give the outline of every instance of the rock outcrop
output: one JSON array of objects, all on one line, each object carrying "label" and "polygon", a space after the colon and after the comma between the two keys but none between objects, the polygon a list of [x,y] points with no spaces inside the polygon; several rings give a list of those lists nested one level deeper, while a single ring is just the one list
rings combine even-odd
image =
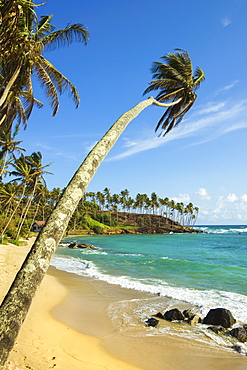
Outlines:
[{"label": "rock outcrop", "polygon": [[83,243],[81,243],[73,242],[69,244],[68,247],[68,248],[75,249],[91,249],[95,250],[100,249],[92,245],[90,245]]}]

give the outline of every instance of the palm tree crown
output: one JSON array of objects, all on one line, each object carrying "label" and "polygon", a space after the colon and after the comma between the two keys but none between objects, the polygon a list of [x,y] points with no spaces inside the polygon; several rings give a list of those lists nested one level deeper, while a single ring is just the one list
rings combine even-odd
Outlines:
[{"label": "palm tree crown", "polygon": [[192,62],[188,53],[186,50],[176,49],[178,51],[174,53],[170,53],[160,58],[167,63],[154,62],[151,69],[154,79],[148,84],[150,85],[144,92],[144,94],[148,93],[154,90],[160,90],[156,97],[156,101],[163,102],[171,101],[175,104],[168,107],[156,126],[156,131],[160,128],[164,131],[163,135],[165,135],[175,126],[179,124],[185,115],[193,105],[197,97],[195,91],[200,85],[200,83],[206,78],[203,72],[198,66],[193,74]]},{"label": "palm tree crown", "polygon": [[50,23],[52,16],[42,16],[39,21],[34,9],[35,6],[31,0],[10,0],[6,6],[6,2],[0,1],[0,15],[2,15],[2,21],[0,25],[1,34],[0,41],[0,130],[10,131],[13,120],[17,117],[18,123],[22,123],[26,124],[35,103],[39,108],[43,104],[34,98],[32,82],[33,73],[38,78],[52,108],[54,116],[57,112],[59,105],[58,95],[68,89],[77,107],[79,103],[79,95],[74,85],[47,60],[43,55],[44,51],[48,50],[52,50],[57,47],[69,45],[74,41],[82,42],[86,44],[88,39],[89,33],[82,24],[75,24],[69,25],[64,29],[55,31],[55,27]]}]

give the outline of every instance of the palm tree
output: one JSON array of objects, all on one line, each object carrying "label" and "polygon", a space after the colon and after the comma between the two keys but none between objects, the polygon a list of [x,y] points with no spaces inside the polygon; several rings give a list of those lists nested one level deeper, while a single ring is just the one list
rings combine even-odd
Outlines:
[{"label": "palm tree", "polygon": [[153,212],[154,215],[156,210],[159,206],[158,197],[156,193],[154,191],[151,195],[151,200],[150,198],[151,203],[151,207]]},{"label": "palm tree", "polygon": [[193,214],[193,221],[192,226],[194,226],[198,217],[199,211],[199,207],[194,207],[194,210],[195,214]]},{"label": "palm tree", "polygon": [[52,207],[55,208],[56,205],[61,196],[61,189],[59,188],[53,188],[53,189],[50,193],[50,202]]},{"label": "palm tree", "polygon": [[17,135],[19,131],[19,129],[18,125],[16,125],[12,135],[10,131],[6,132],[4,131],[0,132],[0,144],[1,148],[0,155],[3,159],[0,171],[0,179],[2,179],[2,176],[5,171],[6,166],[9,154],[13,154],[16,151],[20,152],[26,150],[23,148],[19,147],[19,144],[23,141],[16,141],[14,140]]},{"label": "palm tree", "polygon": [[16,181],[21,181],[21,188],[22,188],[18,201],[15,206],[8,220],[8,221],[2,231],[2,239],[3,239],[5,231],[6,231],[13,217],[16,213],[24,197],[27,185],[31,182],[31,167],[29,163],[27,162],[26,158],[22,153],[19,158],[15,158],[15,162],[11,163],[11,166],[15,168],[14,169],[10,174],[16,176],[15,182]]},{"label": "palm tree", "polygon": [[148,93],[154,90],[161,90],[156,97],[156,99],[161,102],[172,101],[177,104],[170,105],[160,119],[156,127],[156,131],[160,128],[164,131],[163,135],[166,135],[172,128],[180,123],[184,116],[192,107],[197,97],[195,90],[197,90],[201,83],[205,78],[203,71],[197,66],[194,76],[193,73],[192,63],[187,50],[175,49],[179,52],[169,54],[161,57],[166,63],[156,62],[153,64],[152,69],[154,80],[150,82],[150,86],[144,91],[144,94]]},{"label": "palm tree", "polygon": [[[35,198],[34,196],[34,200],[36,203],[35,212],[34,210],[32,221],[30,225],[29,231],[31,231],[32,227],[38,213],[39,209],[41,205],[47,203],[49,192],[46,186],[40,181],[37,184]],[[44,220],[44,214],[43,216],[43,222]]]},{"label": "palm tree", "polygon": [[[193,79],[194,83],[189,83],[187,76],[189,55],[186,51],[174,54],[174,58],[168,59],[168,65],[177,55],[178,65],[178,74],[181,69],[181,64],[183,61],[185,70],[184,77],[188,83],[180,88],[180,93],[178,90],[178,83],[172,85],[170,79],[165,71],[163,80],[160,79],[160,86],[161,92],[157,95],[157,100],[151,97],[139,103],[129,111],[125,113],[119,118],[90,152],[69,183],[56,207],[39,235],[16,277],[9,291],[2,302],[0,309],[0,365],[4,364],[13,346],[17,335],[29,308],[36,291],[42,280],[49,266],[51,259],[75,209],[97,169],[126,127],[143,109],[153,104],[165,107],[169,107],[178,103],[181,110],[186,108],[181,103],[185,104],[185,97],[189,96],[194,99],[196,98],[193,92],[202,80],[204,76],[201,70],[201,76]],[[177,117],[178,111],[169,110],[166,120],[177,122]],[[166,101],[170,99],[170,103],[163,103],[160,101]],[[18,300],[16,296],[24,298]],[[14,325],[15,330],[11,330]]]},{"label": "palm tree", "polygon": [[118,222],[118,205],[120,202],[120,196],[117,194],[113,194],[112,197],[112,208],[114,211],[115,213],[116,211],[117,224]]},{"label": "palm tree", "polygon": [[[0,184],[0,202],[2,210],[3,217],[1,221],[1,227],[5,225],[5,224],[8,219],[9,215],[18,201],[19,191],[19,187],[17,183],[16,182],[10,183],[10,182],[5,184],[3,183]],[[2,238],[3,240],[3,236],[2,234]]]},{"label": "palm tree", "polygon": [[[75,102],[77,107],[79,104],[79,95],[74,85],[61,73],[42,55],[45,50],[52,50],[57,47],[69,45],[74,41],[78,41],[86,44],[88,39],[89,33],[82,24],[78,24],[68,25],[65,29],[54,31],[55,27],[51,23],[52,16],[42,16],[39,21],[34,9],[33,1],[29,0],[10,0],[13,6],[12,10],[14,27],[10,27],[8,17],[4,15],[4,21],[0,27],[1,31],[9,33],[9,38],[3,40],[3,46],[0,52],[0,130],[9,131],[15,118],[26,125],[28,119],[35,103],[40,108],[43,104],[35,99],[33,93],[32,76],[35,74],[38,78],[52,108],[54,116],[57,112],[59,105],[58,95],[68,90]],[[6,8],[2,1],[0,5],[0,10],[6,12]]]},{"label": "palm tree", "polygon": [[28,156],[26,158],[27,163],[31,166],[30,177],[30,182],[32,189],[31,193],[28,200],[22,216],[20,222],[18,226],[18,230],[17,232],[16,239],[18,239],[21,231],[21,229],[26,218],[28,211],[30,207],[35,194],[36,188],[39,182],[45,184],[44,176],[42,175],[47,174],[52,174],[51,172],[44,170],[44,169],[52,164],[52,163],[43,166],[42,163],[42,156],[41,152],[35,152]]}]

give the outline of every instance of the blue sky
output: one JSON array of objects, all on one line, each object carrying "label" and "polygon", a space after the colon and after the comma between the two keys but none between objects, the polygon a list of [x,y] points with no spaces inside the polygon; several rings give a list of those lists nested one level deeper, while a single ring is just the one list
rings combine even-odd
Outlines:
[{"label": "blue sky", "polygon": [[160,196],[187,203],[191,202],[200,208],[198,224],[247,224],[247,174],[246,170],[247,154],[247,29],[246,24],[247,0],[210,0],[170,2],[163,0],[71,0],[48,0],[45,5],[36,9],[40,15],[55,14],[51,22],[58,28],[63,28],[69,23],[84,23],[91,33],[88,45],[84,46],[77,43],[45,54],[46,58],[77,86],[82,102],[77,110],[67,95],[62,95],[60,108],[56,117],[51,117],[51,110],[39,87],[35,83],[35,96],[46,104],[42,109],[33,111],[26,130],[19,134],[28,153],[41,150],[44,164],[55,162],[49,169],[55,174],[46,176],[48,188],[64,188],[88,152],[118,117],[143,99],[142,94],[151,79],[150,69],[152,62],[159,61],[160,57],[179,48],[188,50],[195,69],[197,65],[205,71],[206,79],[197,92],[198,98],[193,108],[180,125],[164,138],[157,137],[154,129],[163,112],[163,107],[149,107],[130,124],[99,169],[89,186],[88,191],[102,191],[106,186],[115,194],[127,188],[133,198],[138,192],[149,194],[155,192]]}]

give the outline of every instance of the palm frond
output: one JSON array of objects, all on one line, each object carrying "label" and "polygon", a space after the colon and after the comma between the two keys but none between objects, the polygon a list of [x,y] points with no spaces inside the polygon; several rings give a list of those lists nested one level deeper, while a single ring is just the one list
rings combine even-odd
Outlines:
[{"label": "palm frond", "polygon": [[49,102],[53,111],[53,116],[55,116],[59,107],[59,101],[57,92],[55,87],[49,75],[42,65],[41,63],[36,62],[35,67],[36,72],[39,79],[42,87]]},{"label": "palm frond", "polygon": [[205,76],[203,70],[198,67],[197,66],[194,77],[194,81],[195,89],[196,89],[200,86],[201,82],[205,80]]},{"label": "palm frond", "polygon": [[86,45],[89,37],[89,32],[90,31],[86,30],[85,25],[77,23],[79,24],[68,25],[65,29],[55,31],[50,34],[45,36],[40,39],[42,42],[45,48],[45,50],[53,50],[56,48],[67,46],[69,45],[73,42],[82,42]]},{"label": "palm frond", "polygon": [[41,19],[38,24],[38,28],[36,32],[35,33],[35,38],[38,38],[42,36],[46,36],[47,32],[48,34],[52,32],[56,28],[50,22],[50,21],[53,16],[54,15],[50,15],[48,16],[41,16]]},{"label": "palm frond", "polygon": [[80,100],[78,92],[75,86],[60,72],[48,61],[42,56],[40,56],[40,63],[46,71],[47,73],[51,79],[54,85],[59,92],[61,94],[68,90],[76,106],[76,108],[79,106]]}]

